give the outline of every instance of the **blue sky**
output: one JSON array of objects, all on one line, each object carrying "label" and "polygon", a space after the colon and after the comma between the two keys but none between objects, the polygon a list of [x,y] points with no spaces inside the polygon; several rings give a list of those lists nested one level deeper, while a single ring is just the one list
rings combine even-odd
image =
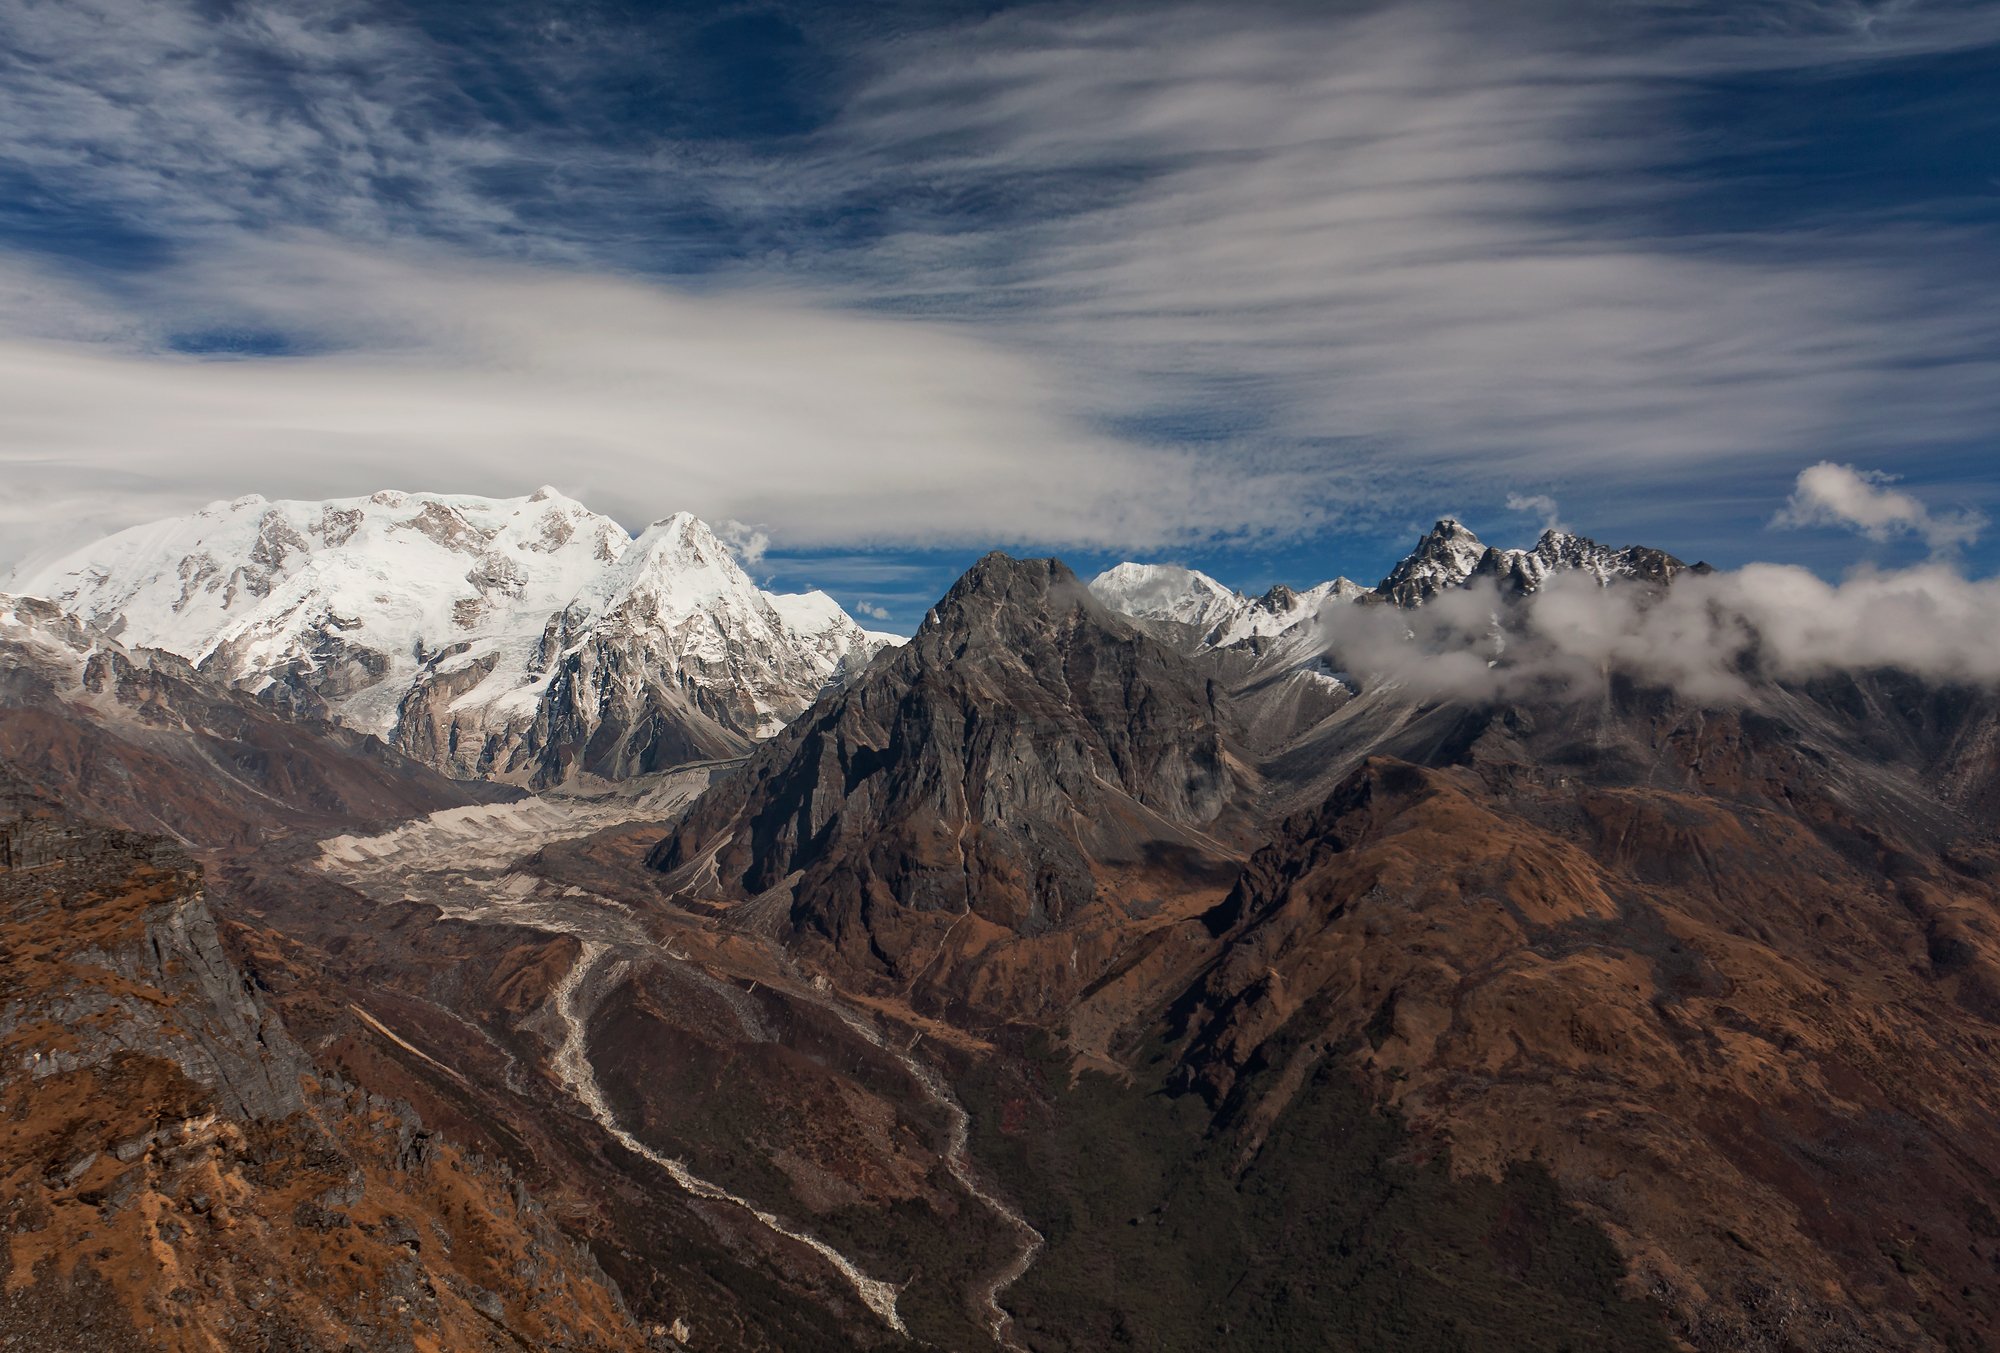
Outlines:
[{"label": "blue sky", "polygon": [[[1082,572],[1128,557],[1188,561],[1244,589],[1381,574],[1436,515],[1457,514],[1495,543],[1527,544],[1551,514],[1580,532],[1728,564],[1780,559],[1829,572],[1944,553],[1980,575],[2000,561],[1978,518],[2000,513],[2000,4],[1789,0],[1260,5],[156,3],[0,1],[0,458],[14,491],[0,513],[0,564],[218,497],[356,494],[387,486],[519,494],[546,480],[635,526],[685,507],[766,548],[756,569],[780,587],[820,585],[906,629],[963,564],[989,547],[1058,552]],[[1800,471],[1823,461],[1894,479],[1850,480],[1913,507],[1785,512]]]}]

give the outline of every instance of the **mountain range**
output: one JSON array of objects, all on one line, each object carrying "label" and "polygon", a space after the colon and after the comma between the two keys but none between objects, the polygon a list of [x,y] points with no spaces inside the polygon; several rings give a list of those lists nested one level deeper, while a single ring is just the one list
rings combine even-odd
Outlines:
[{"label": "mountain range", "polygon": [[[1969,1349],[2000,1337],[2000,691],[1879,663],[1791,675],[1756,643],[1730,652],[1729,686],[1693,687],[1613,646],[1546,661],[1551,634],[1709,602],[1707,566],[1549,530],[1530,549],[1494,549],[1446,519],[1382,580],[1244,596],[1183,567],[1125,562],[1084,583],[1057,560],[985,556],[943,595],[907,643],[865,633],[825,597],[763,594],[701,523],[674,516],[634,536],[547,490],[516,501],[392,494],[314,505],[245,499],[111,538],[25,580],[0,610],[0,726],[15,792],[0,857],[13,953],[0,982],[9,1077],[11,1278],[0,1334],[165,1347],[235,1347],[281,1320],[287,1347],[1246,1349]],[[264,1308],[262,1254],[284,1256],[295,1283]]]}]

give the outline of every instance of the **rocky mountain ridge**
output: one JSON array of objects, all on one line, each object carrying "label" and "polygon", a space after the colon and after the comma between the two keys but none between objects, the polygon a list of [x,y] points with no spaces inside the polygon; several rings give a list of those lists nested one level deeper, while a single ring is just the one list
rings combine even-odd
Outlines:
[{"label": "rocky mountain ridge", "polygon": [[[817,705],[706,796],[654,854],[653,863],[695,894],[766,900],[781,930],[861,982],[930,983],[987,1009],[1059,1008],[1100,975],[1128,908],[1106,905],[1111,877],[1159,892],[1147,915],[1185,908],[1208,892],[1201,880],[1228,873],[1230,812],[1250,788],[1232,722],[1211,683],[1192,663],[1111,613],[1057,560],[981,559],[941,600],[908,645]],[[1018,942],[1033,975],[979,974],[984,949]]]},{"label": "rocky mountain ridge", "polygon": [[[1950,1126],[1988,1116],[1984,1073],[1954,1089],[1954,1068],[1991,1058],[1992,938],[2000,933],[1990,793],[2000,770],[2000,696],[1875,672],[1797,686],[1766,682],[1719,706],[1619,672],[1601,697],[1455,701],[1383,685],[1310,707],[1253,670],[1260,645],[1187,646],[1170,587],[1122,626],[1054,562],[987,558],[961,581],[898,659],[822,702],[697,803],[651,857],[680,903],[760,919],[790,954],[839,983],[980,1033],[1031,1026],[1060,1048],[1070,1075],[1130,1076],[1169,1099],[1197,1096],[1200,1139],[1270,1172],[1280,1192],[1317,1188],[1296,1134],[1351,1086],[1473,1177],[1547,1169],[1558,1215],[1585,1218],[1620,1254],[1625,1284],[1697,1349],[1974,1347],[2000,1314],[1984,1264],[2000,1262],[1983,1217],[2000,1214],[1992,1134]],[[1668,555],[1546,536],[1536,549],[1502,557],[1446,525],[1364,607],[1492,577],[1528,607],[1551,572],[1579,569],[1607,585],[1667,586],[1683,567]],[[1101,1300],[1063,1282],[1063,1267],[1121,1247],[1090,1229],[1063,1228],[1021,1300]],[[1172,826],[1108,850],[1106,834],[1144,811]],[[1086,1208],[1099,1186],[1078,1174],[1042,1205]],[[1149,753],[1148,727],[1223,774]],[[1204,604],[1227,601],[1197,578],[1165,577]],[[1914,1196],[1954,1200],[1928,1220],[1903,1205]],[[1892,1108],[1899,1065],[1922,1102]],[[1127,601],[1162,576],[1124,572]],[[1042,1323],[1048,1347],[1087,1347]],[[1059,1127],[1035,1149],[1071,1151]]]},{"label": "rocky mountain ridge", "polygon": [[1255,599],[1233,591],[1202,572],[1177,565],[1123,562],[1100,573],[1089,583],[1093,593],[1110,608],[1135,619],[1188,628],[1200,648],[1223,648],[1282,637],[1313,621],[1325,604],[1372,598],[1407,607],[1421,605],[1443,592],[1488,578],[1514,597],[1533,594],[1555,573],[1582,573],[1605,585],[1622,581],[1665,583],[1690,566],[1662,551],[1640,546],[1612,549],[1586,537],[1550,527],[1527,549],[1491,547],[1456,519],[1442,517],[1372,590],[1341,576],[1299,592],[1280,583]]}]

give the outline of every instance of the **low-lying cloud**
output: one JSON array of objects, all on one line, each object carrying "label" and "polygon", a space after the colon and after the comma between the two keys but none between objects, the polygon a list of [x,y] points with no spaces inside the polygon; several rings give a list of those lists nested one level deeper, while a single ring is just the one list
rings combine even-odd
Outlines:
[{"label": "low-lying cloud", "polygon": [[1474,700],[1575,699],[1597,695],[1615,674],[1674,689],[1689,699],[1719,705],[1742,703],[1762,681],[1802,681],[1841,672],[1895,669],[1938,682],[2000,684],[2000,579],[1973,580],[1944,565],[1856,573],[1834,584],[1793,565],[1757,564],[1736,571],[1682,575],[1666,590],[1625,583],[1605,587],[1583,574],[1556,575],[1537,595],[1513,599],[1488,582],[1448,592],[1414,611],[1373,604],[1332,605],[1320,615],[1330,659],[1368,686],[1390,681],[1423,698]]}]

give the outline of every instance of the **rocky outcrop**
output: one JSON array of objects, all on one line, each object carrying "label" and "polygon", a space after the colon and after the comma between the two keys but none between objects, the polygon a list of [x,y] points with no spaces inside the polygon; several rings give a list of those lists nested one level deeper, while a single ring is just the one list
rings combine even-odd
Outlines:
[{"label": "rocky outcrop", "polygon": [[267,1347],[298,1349],[639,1349],[646,1343],[588,1253],[573,1247],[510,1179],[428,1133],[407,1108],[315,1076],[308,1060],[224,954],[193,862],[164,841],[82,824],[42,802],[13,799],[0,803],[0,1225],[6,1244],[0,1339],[11,1346],[123,1351]]},{"label": "rocky outcrop", "polygon": [[785,934],[857,980],[929,985],[945,998],[997,1013],[1059,1008],[1103,971],[1132,935],[1127,910],[1172,915],[1228,875],[1230,814],[1253,778],[1236,753],[1231,719],[1216,689],[1189,661],[1106,610],[1058,561],[984,558],[939,603],[911,643],[814,707],[755,754],[744,770],[707,794],[652,859],[680,889],[725,900],[778,899]]}]

